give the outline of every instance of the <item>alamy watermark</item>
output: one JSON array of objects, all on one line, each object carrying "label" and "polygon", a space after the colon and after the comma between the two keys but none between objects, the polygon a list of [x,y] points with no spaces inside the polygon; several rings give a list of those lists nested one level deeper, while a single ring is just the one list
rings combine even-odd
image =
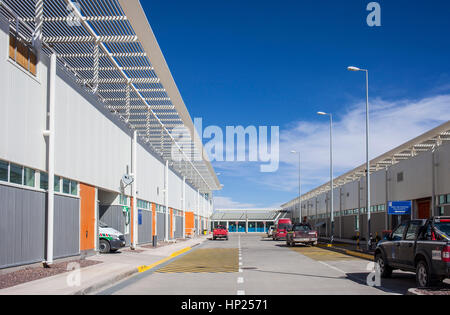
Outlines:
[{"label": "alamy watermark", "polygon": [[366,10],[371,12],[370,13],[367,17],[366,21],[368,26],[373,27],[375,26],[380,27],[381,25],[381,7],[379,3],[377,2],[370,2],[367,6]]},{"label": "alamy watermark", "polygon": [[72,262],[67,265],[66,271],[70,271],[69,272],[66,278],[66,283],[68,287],[80,287],[81,285],[81,267],[79,263],[75,262]]},{"label": "alamy watermark", "polygon": [[224,131],[221,127],[212,125],[204,127],[202,118],[194,118],[194,125],[199,137],[195,137],[185,126],[181,125],[172,129],[171,134],[175,141],[172,145],[171,155],[173,161],[201,161],[204,157],[201,149],[201,145],[205,139],[204,147],[205,153],[211,161],[222,162],[261,162],[260,171],[264,173],[276,172],[279,167],[279,126],[249,126],[245,127],[241,126],[226,126]]},{"label": "alamy watermark", "polygon": [[368,264],[366,268],[368,272],[369,270],[370,272],[368,276],[367,275],[366,281],[367,285],[371,287],[381,287],[381,271],[380,266],[378,263],[372,262]]},{"label": "alamy watermark", "polygon": [[69,13],[66,20],[69,27],[78,27],[82,25],[80,20],[75,10],[78,10],[78,12],[81,12],[81,7],[79,3],[77,2],[72,2],[67,5],[66,9]]}]

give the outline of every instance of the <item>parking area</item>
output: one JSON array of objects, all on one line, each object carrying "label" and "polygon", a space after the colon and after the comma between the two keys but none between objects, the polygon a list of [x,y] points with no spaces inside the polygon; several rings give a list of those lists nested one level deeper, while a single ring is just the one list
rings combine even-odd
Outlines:
[{"label": "parking area", "polygon": [[334,252],[323,248],[298,246],[291,248],[282,241],[274,241],[263,234],[231,234],[229,241],[211,239],[189,252],[161,266],[123,281],[101,293],[124,295],[134,294],[203,295],[247,295],[348,294],[366,294],[370,295],[405,294],[414,283],[414,274],[397,273],[391,281],[383,281],[382,286],[377,288],[367,285],[366,279],[370,272],[367,270],[369,261]]}]

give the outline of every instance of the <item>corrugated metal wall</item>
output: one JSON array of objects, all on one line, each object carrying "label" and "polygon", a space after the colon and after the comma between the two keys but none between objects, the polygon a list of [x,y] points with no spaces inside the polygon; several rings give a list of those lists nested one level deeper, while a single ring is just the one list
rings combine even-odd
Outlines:
[{"label": "corrugated metal wall", "polygon": [[165,214],[163,213],[157,213],[157,237],[159,241],[162,240],[164,240],[165,234],[165,219],[166,221]]},{"label": "corrugated metal wall", "polygon": [[0,268],[8,267],[23,264],[39,262],[44,260],[45,237],[45,193],[0,185]]},{"label": "corrugated metal wall", "polygon": [[195,215],[195,233],[197,234],[199,233],[198,220],[198,216]]},{"label": "corrugated metal wall", "polygon": [[176,216],[175,219],[175,228],[176,226],[175,234],[175,238],[182,238],[183,236],[183,217],[179,216]]},{"label": "corrugated metal wall", "polygon": [[65,196],[55,195],[55,205],[54,228],[54,258],[59,258],[77,255],[80,253],[79,247],[80,241],[80,203],[79,199]]},{"label": "corrugated metal wall", "polygon": [[152,241],[152,212],[143,210],[141,212],[140,210],[141,216],[141,224],[138,225],[138,244],[142,244],[151,243]]}]

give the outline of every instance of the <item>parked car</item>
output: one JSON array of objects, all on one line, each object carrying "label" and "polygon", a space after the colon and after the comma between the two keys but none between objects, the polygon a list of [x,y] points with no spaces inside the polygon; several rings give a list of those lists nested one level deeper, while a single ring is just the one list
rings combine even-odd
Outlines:
[{"label": "parked car", "polygon": [[226,227],[222,225],[218,225],[213,231],[213,240],[215,240],[219,238],[225,238],[227,241],[228,239],[228,231]]},{"label": "parked car", "polygon": [[318,239],[318,235],[317,231],[313,230],[309,224],[294,224],[288,231],[286,238],[286,242],[287,246],[295,246],[296,243],[300,243],[306,245],[317,245]]},{"label": "parked car", "polygon": [[273,236],[273,232],[275,228],[273,225],[269,227],[267,231],[267,237],[271,237]]},{"label": "parked car", "polygon": [[286,239],[287,231],[287,230],[292,224],[292,223],[291,219],[279,219],[276,225],[276,229],[274,229],[273,237],[274,238],[272,239],[277,241],[282,239]]},{"label": "parked car", "polygon": [[99,252],[104,253],[115,252],[121,248],[125,247],[126,243],[124,235],[120,232],[110,227],[106,224],[100,221],[99,224]]},{"label": "parked car", "polygon": [[436,217],[428,220],[413,220],[405,222],[400,225],[389,235],[383,240],[378,243],[375,253],[375,261],[379,264],[381,276],[385,278],[390,277],[393,270],[397,269],[408,271],[416,272],[416,281],[418,287],[429,287],[438,284],[450,276],[450,217]]}]

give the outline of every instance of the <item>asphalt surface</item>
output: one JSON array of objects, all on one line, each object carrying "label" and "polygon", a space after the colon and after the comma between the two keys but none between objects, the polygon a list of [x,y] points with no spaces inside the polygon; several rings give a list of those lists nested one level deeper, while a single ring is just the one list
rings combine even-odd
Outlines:
[{"label": "asphalt surface", "polygon": [[287,247],[283,241],[276,242],[261,235],[232,235],[229,240],[208,240],[201,245],[157,267],[127,279],[105,290],[99,294],[134,295],[303,295],[340,294],[363,295],[406,294],[408,289],[415,286],[415,274],[395,271],[392,279],[382,279],[380,288],[367,285],[368,267],[369,261],[335,252],[319,247],[306,247],[299,245],[293,248]]}]

